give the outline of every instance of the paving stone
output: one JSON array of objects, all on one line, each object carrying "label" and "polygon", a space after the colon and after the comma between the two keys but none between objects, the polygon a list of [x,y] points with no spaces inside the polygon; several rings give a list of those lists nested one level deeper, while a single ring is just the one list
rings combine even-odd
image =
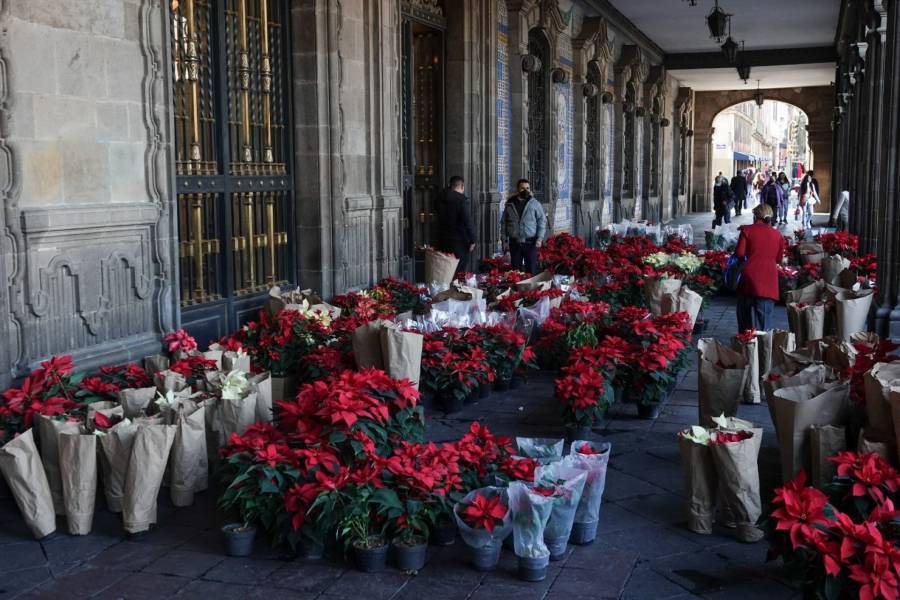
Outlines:
[{"label": "paving stone", "polygon": [[650,568],[692,593],[702,595],[723,590],[727,587],[736,589],[749,584],[756,579],[751,569],[747,569],[737,564],[732,563],[710,551],[706,550],[702,552],[686,552],[654,560],[650,560],[648,564]]},{"label": "paving stone", "polygon": [[2,554],[4,558],[0,562],[0,573],[5,573],[25,569],[45,566],[47,559],[41,546],[40,542],[35,541],[31,542],[23,542],[8,544],[3,547]]},{"label": "paving stone", "polygon": [[[600,518],[598,526],[598,535],[609,533],[614,531],[625,530],[637,527],[650,526],[654,525],[654,523],[627,509],[615,502],[604,500],[601,506],[600,513]],[[628,500],[622,501],[627,504]]]},{"label": "paving stone", "polygon": [[472,581],[468,582],[447,580],[441,578],[435,579],[429,569],[428,577],[417,577],[410,580],[391,600],[421,600],[427,598],[433,600],[467,600],[480,585],[480,581]]},{"label": "paving stone", "polygon": [[646,566],[638,566],[632,573],[626,585],[622,598],[624,600],[645,600],[650,599],[663,600],[679,596],[686,592],[683,588]]},{"label": "paving stone", "polygon": [[658,493],[663,491],[660,487],[650,484],[634,476],[630,475],[615,468],[612,459],[607,473],[606,486],[604,493],[606,499],[615,501],[637,496]]},{"label": "paving stone", "polygon": [[54,538],[42,544],[54,576],[59,574],[75,566],[91,559],[105,550],[121,542],[121,538],[112,537],[92,532],[90,535],[80,536],[73,536],[58,533]]},{"label": "paving stone", "polygon": [[248,585],[235,584],[202,580],[195,580],[188,584],[178,592],[176,597],[180,599],[193,600],[242,600],[249,597],[255,587]]},{"label": "paving stone", "polygon": [[472,600],[541,600],[547,597],[546,589],[542,587],[538,588],[533,586],[539,585],[545,582],[534,583],[520,582],[526,585],[504,585],[485,581],[482,585],[475,589],[469,597]]},{"label": "paving stone", "polygon": [[185,550],[173,550],[165,554],[143,569],[145,572],[166,575],[186,577],[193,579],[201,577],[218,564],[223,561],[225,557],[204,553]]},{"label": "paving stone", "polygon": [[364,590],[366,600],[386,600],[391,598],[403,588],[411,577],[395,570],[389,569],[378,573],[364,573],[354,570],[349,570],[327,589],[323,597],[327,598],[334,597],[359,597],[360,590]]},{"label": "paving stone", "polygon": [[57,600],[61,598],[80,598],[92,596],[101,592],[129,575],[125,572],[105,569],[89,565],[85,565],[72,570],[43,584],[23,597],[27,598]]},{"label": "paving stone", "polygon": [[139,542],[124,541],[111,546],[91,559],[90,564],[96,567],[111,570],[117,570],[131,572],[141,570],[167,552],[171,548]]},{"label": "paving stone", "polygon": [[700,547],[684,537],[667,528],[660,526],[654,527],[641,527],[613,532],[604,536],[604,543],[617,548],[637,553],[644,559],[660,557],[677,554],[699,549]]},{"label": "paving stone", "polygon": [[710,600],[770,600],[774,598],[802,598],[802,593],[774,581],[762,579],[753,579],[744,583],[729,585],[718,591],[704,594],[701,596]]},{"label": "paving stone", "polygon": [[36,567],[6,572],[0,579],[0,600],[10,599],[30,590],[51,578],[51,573],[47,567]]},{"label": "paving stone", "polygon": [[129,600],[150,599],[170,597],[176,594],[178,590],[184,587],[191,582],[190,578],[147,573],[134,573],[116,583],[93,598],[116,600],[125,598]]},{"label": "paving stone", "polygon": [[610,553],[591,563],[587,568],[572,568],[567,564],[553,583],[550,597],[555,596],[573,598],[619,598],[633,570],[637,560],[637,556],[620,553]]},{"label": "paving stone", "polygon": [[267,584],[277,587],[286,588],[297,592],[314,593],[322,593],[334,584],[348,570],[346,566],[320,561],[312,561],[296,560],[283,565],[269,576]]},{"label": "paving stone", "polygon": [[670,493],[661,493],[631,498],[621,504],[625,509],[635,513],[650,521],[664,525],[680,525],[686,523],[686,512],[685,499]]},{"label": "paving stone", "polygon": [[269,586],[254,586],[243,598],[250,600],[313,600],[321,597],[318,593],[300,592],[284,588],[280,588]]},{"label": "paving stone", "polygon": [[429,561],[426,569],[415,580],[419,581],[425,579],[477,585],[484,577],[484,573],[477,571],[470,566],[468,550],[462,540],[457,540],[453,545],[439,549],[433,555]]},{"label": "paving stone", "polygon": [[266,559],[246,558],[226,557],[202,577],[207,580],[230,583],[251,584],[261,583],[273,572],[284,564],[284,562]]},{"label": "paving stone", "polygon": [[31,541],[35,541],[33,536],[23,520],[18,510],[14,505],[11,508],[6,502],[0,507],[0,511],[8,518],[0,522],[0,547],[10,544],[16,544]]}]

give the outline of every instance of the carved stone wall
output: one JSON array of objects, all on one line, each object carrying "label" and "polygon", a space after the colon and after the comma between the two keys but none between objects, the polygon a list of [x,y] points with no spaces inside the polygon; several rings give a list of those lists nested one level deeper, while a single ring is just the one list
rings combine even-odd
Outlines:
[{"label": "carved stone wall", "polygon": [[0,1],[2,70],[0,74],[0,152],[5,162],[0,178],[4,209],[0,227],[3,262],[0,266],[0,336],[5,340],[0,355],[0,388],[50,354],[71,353],[84,368],[111,360],[135,359],[157,348],[160,332],[172,328],[175,316],[170,283],[174,278],[169,200],[169,127],[165,54],[166,24],[161,3],[150,0],[105,0],[89,3],[30,0],[26,2]]}]

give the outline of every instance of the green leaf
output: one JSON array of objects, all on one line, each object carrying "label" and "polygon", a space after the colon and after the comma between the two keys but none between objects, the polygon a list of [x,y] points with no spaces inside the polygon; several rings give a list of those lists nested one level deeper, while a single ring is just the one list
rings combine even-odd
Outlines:
[{"label": "green leaf", "polygon": [[376,491],[372,497],[372,501],[382,509],[395,509],[401,511],[403,510],[403,505],[395,491],[387,488],[381,488]]}]

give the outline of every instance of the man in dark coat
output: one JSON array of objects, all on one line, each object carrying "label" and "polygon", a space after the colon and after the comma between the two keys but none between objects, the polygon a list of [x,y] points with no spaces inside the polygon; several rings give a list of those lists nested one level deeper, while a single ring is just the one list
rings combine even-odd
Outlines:
[{"label": "man in dark coat", "polygon": [[475,230],[471,214],[469,200],[464,194],[465,187],[463,178],[459,176],[452,176],[449,181],[449,186],[441,193],[437,203],[437,212],[439,227],[439,236],[437,246],[439,250],[452,253],[459,258],[457,272],[469,270],[469,255],[475,248]]},{"label": "man in dark coat", "polygon": [[775,181],[774,175],[770,175],[760,192],[760,202],[763,204],[767,204],[772,210],[773,215],[777,213],[781,192]]},{"label": "man in dark coat", "polygon": [[713,203],[715,214],[715,218],[713,222],[713,227],[721,225],[724,219],[724,223],[730,223],[732,194],[728,179],[722,176],[717,176],[714,186]]},{"label": "man in dark coat", "polygon": [[735,208],[735,215],[739,216],[744,205],[747,195],[747,189],[746,180],[743,174],[740,171],[731,179],[730,184],[731,190],[734,198]]}]

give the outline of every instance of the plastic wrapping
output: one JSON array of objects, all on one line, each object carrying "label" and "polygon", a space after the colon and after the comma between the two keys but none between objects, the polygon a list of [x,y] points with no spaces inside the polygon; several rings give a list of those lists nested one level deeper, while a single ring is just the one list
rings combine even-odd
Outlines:
[{"label": "plastic wrapping", "polygon": [[587,473],[574,458],[570,456],[560,461],[536,469],[535,476],[535,484],[544,487],[551,487],[555,490],[551,497],[553,501],[551,516],[545,528],[544,537],[552,557],[561,556],[564,552],[569,538],[586,481]]},{"label": "plastic wrapping", "polygon": [[489,532],[485,529],[476,529],[469,526],[458,514],[458,510],[461,504],[468,504],[478,495],[489,495],[500,494],[505,504],[509,507],[509,498],[508,489],[490,486],[471,491],[463,497],[461,501],[454,506],[453,513],[461,536],[467,545],[474,548],[482,548],[494,545],[500,545],[512,530],[512,518],[510,510],[506,515],[501,526],[495,527],[493,532]]},{"label": "plastic wrapping", "polygon": [[[587,476],[583,492],[575,516],[575,521],[581,523],[596,522],[599,518],[611,449],[611,443],[594,443],[582,440],[575,440],[572,444],[570,451],[570,457],[583,469],[587,472]],[[588,454],[579,451],[586,443],[596,453]]]},{"label": "plastic wrapping", "polygon": [[544,496],[534,491],[525,483],[518,481],[510,482],[509,490],[510,512],[512,516],[514,540],[514,549],[517,556],[528,558],[538,558],[550,556],[549,550],[544,541],[544,531],[551,514],[554,502],[553,498]]},{"label": "plastic wrapping", "polygon": [[531,323],[534,328],[540,328],[550,315],[550,299],[546,297],[542,297],[539,301],[530,307],[519,307],[517,310],[517,315],[520,320],[525,323]]},{"label": "plastic wrapping", "polygon": [[519,455],[533,459],[543,466],[561,460],[563,451],[564,439],[516,437],[516,443]]}]

